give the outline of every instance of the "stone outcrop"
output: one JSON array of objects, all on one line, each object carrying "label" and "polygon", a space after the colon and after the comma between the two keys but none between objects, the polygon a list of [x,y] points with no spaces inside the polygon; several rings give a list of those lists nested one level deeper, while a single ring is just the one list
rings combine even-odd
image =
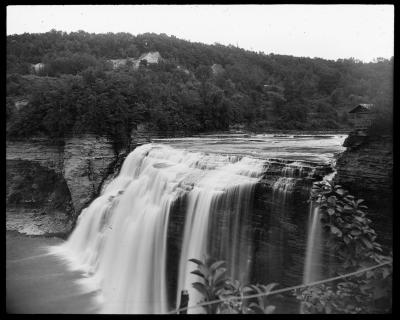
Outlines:
[{"label": "stone outcrop", "polygon": [[6,173],[6,198],[7,208],[6,212],[7,230],[14,230],[32,235],[53,234],[58,234],[67,233],[71,230],[74,212],[68,187],[61,173],[47,167],[43,166],[37,162],[26,160],[7,160],[6,164],[7,168]]},{"label": "stone outcrop", "polygon": [[116,157],[111,142],[106,138],[87,134],[72,137],[65,142],[63,157],[63,174],[71,194],[72,201],[76,214],[79,214],[82,209],[89,204],[94,197],[99,193],[101,184],[110,170],[109,166],[115,161]]},{"label": "stone outcrop", "polygon": [[6,157],[7,161],[14,161],[23,160],[39,164],[43,167],[51,169],[58,173],[62,173],[63,165],[63,155],[64,143],[62,142],[55,143],[45,138],[32,138],[32,139],[20,141],[6,141]]},{"label": "stone outcrop", "polygon": [[355,133],[351,133],[344,143],[347,150],[341,154],[337,161],[336,166],[337,173],[335,177],[335,182],[345,187],[354,196],[365,200],[368,207],[368,213],[369,217],[372,221],[372,225],[378,235],[378,241],[388,248],[392,247],[393,222],[392,218],[393,212],[393,140],[392,136],[382,136],[372,137],[365,134]]},{"label": "stone outcrop", "polygon": [[338,159],[336,165],[337,173],[334,180],[348,189],[354,195],[373,202],[385,199],[391,199],[392,194],[393,156],[393,142],[391,136],[386,136],[372,137],[365,135],[350,134],[348,138],[345,140],[344,145],[347,149]]},{"label": "stone outcrop", "polygon": [[111,141],[106,138],[89,134],[73,136],[62,141],[54,142],[44,138],[36,138],[20,141],[7,141],[6,155],[7,163],[7,192],[6,196],[7,212],[14,215],[9,215],[7,220],[13,221],[9,226],[14,225],[13,229],[19,229],[17,221],[25,221],[31,214],[37,214],[34,220],[39,222],[33,228],[29,227],[33,234],[52,233],[48,231],[55,228],[54,233],[68,233],[82,209],[90,203],[99,193],[103,182],[109,174],[113,172],[113,167],[118,158],[114,151]]}]

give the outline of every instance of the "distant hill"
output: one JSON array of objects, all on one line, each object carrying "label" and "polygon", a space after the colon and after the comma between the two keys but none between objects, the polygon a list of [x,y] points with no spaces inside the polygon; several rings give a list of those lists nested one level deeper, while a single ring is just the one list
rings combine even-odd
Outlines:
[{"label": "distant hill", "polygon": [[[373,63],[363,63],[353,59],[333,61],[253,52],[236,47],[217,44],[211,45],[190,42],[171,36],[146,33],[136,36],[126,33],[89,34],[83,31],[68,33],[53,30],[47,33],[14,35],[7,37],[7,135],[13,137],[40,134],[51,136],[62,136],[68,131],[93,131],[120,139],[139,123],[146,123],[158,130],[182,130],[189,133],[242,128],[254,130],[277,129],[317,130],[346,128],[350,126],[348,111],[358,103],[373,103],[383,110],[392,110],[393,60],[380,59]],[[25,100],[23,106],[16,107],[16,102]]]}]

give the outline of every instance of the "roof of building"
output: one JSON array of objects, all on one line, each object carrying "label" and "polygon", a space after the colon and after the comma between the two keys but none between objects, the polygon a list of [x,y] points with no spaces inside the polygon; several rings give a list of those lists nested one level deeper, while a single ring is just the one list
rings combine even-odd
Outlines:
[{"label": "roof of building", "polygon": [[356,107],[349,111],[349,113],[360,113],[371,112],[373,108],[374,105],[372,104],[358,104]]}]

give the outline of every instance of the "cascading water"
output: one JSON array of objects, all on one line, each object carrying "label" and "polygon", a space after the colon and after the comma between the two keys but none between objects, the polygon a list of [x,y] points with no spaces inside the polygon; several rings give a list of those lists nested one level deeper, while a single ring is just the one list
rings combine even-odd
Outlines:
[{"label": "cascading water", "polygon": [[303,281],[304,285],[321,279],[321,252],[320,247],[322,240],[322,232],[320,220],[319,207],[311,204],[310,205],[308,228],[308,234],[306,250],[306,254],[304,272]]},{"label": "cascading water", "polygon": [[[323,242],[322,227],[320,219],[319,207],[311,202],[309,209],[308,232],[305,263],[304,270],[303,283],[305,284],[316,281],[320,280],[322,276],[322,251],[321,247]],[[333,172],[325,176],[322,180],[328,181],[332,181],[335,175],[336,175],[336,171]]]},{"label": "cascading water", "polygon": [[[102,312],[109,313],[165,313],[168,309],[165,274],[167,225],[171,205],[183,190],[180,185],[186,174],[190,171],[188,167],[178,162],[172,165],[176,157],[174,152],[147,145],[133,151],[126,159],[118,177],[109,184],[102,193],[80,216],[76,228],[67,242],[56,251],[65,255],[75,268],[86,271],[94,285],[101,289]],[[168,165],[170,170],[161,170]]]},{"label": "cascading water", "polygon": [[202,259],[207,250],[211,217],[216,210],[224,210],[230,212],[231,218],[227,221],[234,221],[232,236],[225,240],[225,245],[231,241],[228,260],[234,276],[247,273],[246,266],[241,263],[237,263],[239,251],[243,246],[240,239],[241,230],[239,217],[245,215],[253,188],[263,170],[263,161],[254,159],[186,152],[161,145],[149,144],[136,148],[126,159],[117,178],[110,182],[99,197],[80,215],[76,228],[67,242],[62,246],[53,248],[53,252],[61,255],[68,260],[73,268],[83,270],[87,273],[91,284],[100,291],[99,299],[101,303],[103,313],[166,313],[169,309],[166,277],[167,231],[171,207],[178,198],[186,194],[188,201],[180,261],[177,294],[183,289],[189,290],[190,304],[196,303],[200,297],[190,284],[199,280],[189,272],[197,267],[187,260],[193,258]]},{"label": "cascading water", "polygon": [[[204,256],[212,251],[207,245],[213,243],[216,248],[216,256],[227,261],[231,276],[235,279],[247,280],[249,269],[247,264],[251,249],[242,240],[245,227],[241,228],[240,220],[249,212],[248,208],[254,187],[258,180],[258,176],[263,172],[263,161],[247,158],[243,158],[235,163],[229,162],[220,167],[206,173],[189,194],[189,203],[186,215],[186,221],[180,262],[177,297],[179,303],[179,293],[183,288],[189,291],[189,305],[195,305],[201,298],[198,292],[192,287],[192,283],[200,281],[199,277],[189,273],[196,269],[196,264],[187,261],[191,258],[203,260]],[[215,217],[217,211],[223,211],[227,216],[222,226],[210,234],[209,230],[215,228]],[[219,241],[209,241],[208,236],[219,235]],[[200,312],[200,310],[191,308],[191,312]],[[226,232],[220,232],[225,227]]]},{"label": "cascading water", "polygon": [[[296,184],[308,174],[305,163],[299,162],[285,163],[231,155],[207,154],[200,152],[190,152],[165,145],[150,144],[137,147],[125,160],[119,175],[103,188],[101,195],[82,211],[74,231],[66,243],[61,246],[53,248],[53,252],[67,259],[72,268],[85,271],[87,277],[84,283],[97,290],[102,313],[165,313],[179,306],[181,290],[189,290],[189,305],[194,305],[202,298],[191,284],[203,280],[199,277],[190,273],[198,267],[188,260],[192,258],[203,260],[206,255],[226,261],[229,275],[243,284],[251,282],[254,254],[259,249],[253,248],[255,236],[252,226],[255,187],[262,177],[271,170],[281,168],[270,177],[279,175],[272,187],[272,206],[269,215],[278,222],[272,226],[264,225],[268,232],[268,241],[274,245],[267,245],[268,258],[268,281],[276,281],[281,273],[275,273],[276,266],[286,262],[283,250],[287,236],[286,231],[279,225],[285,223]],[[168,227],[176,204],[184,203],[184,224],[179,231],[180,243],[174,247],[178,256],[171,259],[168,249]],[[177,278],[172,280],[166,273],[168,261],[178,265]],[[189,309],[189,312],[200,313],[202,309]]]}]

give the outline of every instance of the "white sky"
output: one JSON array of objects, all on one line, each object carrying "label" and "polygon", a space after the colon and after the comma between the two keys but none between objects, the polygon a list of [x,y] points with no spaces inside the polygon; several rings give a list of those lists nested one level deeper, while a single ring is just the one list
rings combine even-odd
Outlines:
[{"label": "white sky", "polygon": [[68,32],[82,30],[92,33],[127,32],[135,35],[147,32],[165,33],[182,39],[210,44],[217,42],[225,45],[232,44],[248,50],[261,51],[269,53],[330,59],[346,58],[353,57],[366,62],[378,57],[389,58],[394,55],[394,5],[388,5],[65,5],[54,5],[36,6],[7,6],[7,35],[25,33],[42,33],[54,29]]}]

